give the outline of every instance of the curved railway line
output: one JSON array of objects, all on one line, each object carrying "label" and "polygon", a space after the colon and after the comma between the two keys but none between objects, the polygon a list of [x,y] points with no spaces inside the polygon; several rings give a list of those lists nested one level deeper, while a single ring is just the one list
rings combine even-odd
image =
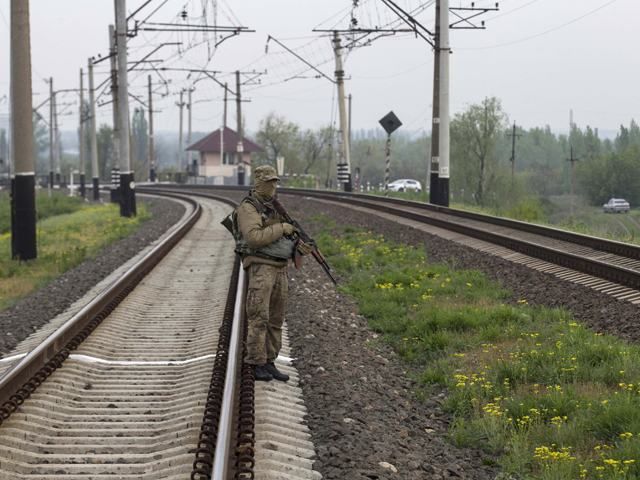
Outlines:
[{"label": "curved railway line", "polygon": [[[243,326],[241,319],[244,275],[234,258],[232,240],[219,222],[245,189],[228,187],[206,188],[140,188],[143,192],[174,196],[190,204],[190,211],[156,246],[115,276],[68,320],[38,331],[13,353],[0,361],[0,471],[4,479],[40,478],[75,479],[112,478],[210,478],[319,479],[321,474],[312,470],[314,450],[304,419],[306,412],[295,369],[291,365],[286,331],[279,366],[291,376],[290,383],[254,383],[251,370],[241,365]],[[335,204],[388,218],[400,224],[421,229],[465,245],[592,288],[632,303],[640,303],[640,248],[550,228],[395,199],[358,195],[293,189],[280,191],[285,195],[303,195],[330,206]]]}]

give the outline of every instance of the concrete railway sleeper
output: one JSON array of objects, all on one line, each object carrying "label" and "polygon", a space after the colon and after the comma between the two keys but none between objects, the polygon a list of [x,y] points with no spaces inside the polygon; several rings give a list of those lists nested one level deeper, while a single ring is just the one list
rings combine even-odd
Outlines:
[{"label": "concrete railway sleeper", "polygon": [[[0,449],[0,469],[3,478],[137,478],[186,478],[196,465],[204,466],[211,455],[202,457],[203,450],[210,449],[216,433],[221,390],[224,382],[229,331],[235,302],[235,288],[228,288],[239,268],[233,253],[233,244],[218,221],[228,209],[218,202],[190,200],[194,209],[189,217],[107,292],[101,294],[44,342],[23,358],[1,378],[2,414]],[[218,328],[222,316],[228,320]],[[212,383],[207,394],[208,375]]]}]

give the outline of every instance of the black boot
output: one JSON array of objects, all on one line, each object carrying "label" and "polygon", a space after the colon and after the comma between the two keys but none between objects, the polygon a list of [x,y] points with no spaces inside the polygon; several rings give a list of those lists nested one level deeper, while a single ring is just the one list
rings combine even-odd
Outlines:
[{"label": "black boot", "polygon": [[254,376],[256,381],[269,381],[273,380],[274,377],[272,375],[269,371],[266,365],[255,365],[254,368]]},{"label": "black boot", "polygon": [[289,380],[289,376],[286,374],[279,371],[276,367],[274,363],[275,362],[270,362],[265,365],[265,367],[266,371],[276,380],[285,382]]}]

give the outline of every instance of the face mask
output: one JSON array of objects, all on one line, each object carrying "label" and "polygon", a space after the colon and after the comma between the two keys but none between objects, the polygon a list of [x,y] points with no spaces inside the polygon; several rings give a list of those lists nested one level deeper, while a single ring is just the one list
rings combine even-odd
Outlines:
[{"label": "face mask", "polygon": [[267,200],[269,200],[274,197],[276,191],[277,181],[269,181],[267,182],[260,182],[255,185],[255,190],[258,195]]}]

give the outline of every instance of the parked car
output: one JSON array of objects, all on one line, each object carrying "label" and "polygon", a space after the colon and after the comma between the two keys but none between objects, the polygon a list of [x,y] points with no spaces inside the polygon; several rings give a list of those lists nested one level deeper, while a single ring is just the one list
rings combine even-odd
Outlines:
[{"label": "parked car", "polygon": [[626,213],[629,211],[630,207],[629,203],[626,200],[617,198],[611,198],[607,203],[603,205],[603,209],[604,213]]},{"label": "parked car", "polygon": [[398,192],[411,191],[420,192],[422,191],[422,187],[420,182],[416,180],[408,179],[398,179],[388,184],[388,191]]}]

